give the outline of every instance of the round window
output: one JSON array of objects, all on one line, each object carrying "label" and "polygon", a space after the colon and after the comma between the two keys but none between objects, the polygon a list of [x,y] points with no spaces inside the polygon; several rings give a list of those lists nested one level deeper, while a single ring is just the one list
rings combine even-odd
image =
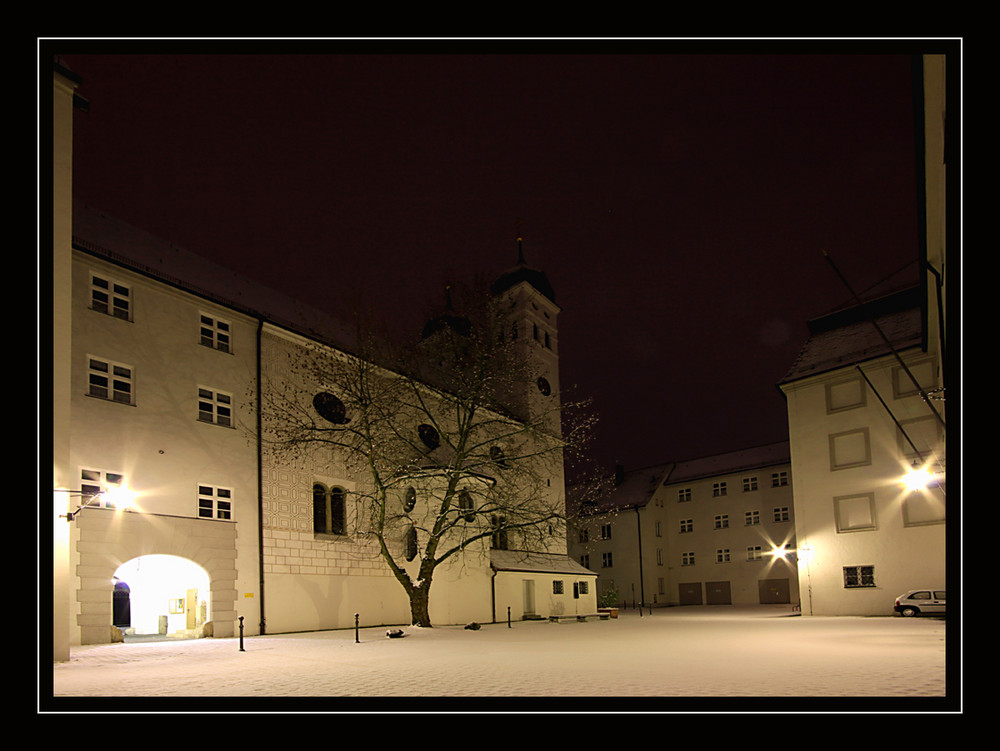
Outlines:
[{"label": "round window", "polygon": [[537,380],[537,386],[539,390],[543,395],[548,396],[551,392],[551,387],[547,379],[543,377],[539,377]]}]

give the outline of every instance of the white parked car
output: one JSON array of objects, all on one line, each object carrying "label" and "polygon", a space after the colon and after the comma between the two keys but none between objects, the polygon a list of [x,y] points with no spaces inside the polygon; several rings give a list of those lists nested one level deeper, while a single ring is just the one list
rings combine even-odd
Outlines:
[{"label": "white parked car", "polygon": [[944,615],[946,611],[946,590],[923,589],[925,590],[911,590],[895,598],[894,611],[903,616],[934,615]]}]

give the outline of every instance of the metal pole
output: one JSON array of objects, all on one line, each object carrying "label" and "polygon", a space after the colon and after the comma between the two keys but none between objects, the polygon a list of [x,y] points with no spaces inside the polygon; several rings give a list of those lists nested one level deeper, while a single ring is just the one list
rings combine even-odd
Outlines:
[{"label": "metal pole", "polygon": [[511,628],[511,610],[509,605],[507,608],[507,622],[508,628]]},{"label": "metal pole", "polygon": [[359,635],[359,614],[355,613],[355,642],[360,644]]},{"label": "metal pole", "polygon": [[239,642],[240,644],[239,651],[245,652],[243,639],[244,635],[244,617],[239,615],[239,631],[240,637]]}]

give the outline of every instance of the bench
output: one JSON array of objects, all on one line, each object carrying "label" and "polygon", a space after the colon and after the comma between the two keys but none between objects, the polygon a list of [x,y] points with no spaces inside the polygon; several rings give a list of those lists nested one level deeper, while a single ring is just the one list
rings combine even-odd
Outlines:
[{"label": "bench", "polygon": [[598,618],[602,620],[607,620],[611,618],[610,613],[600,612],[601,613],[585,614],[572,614],[550,615],[549,620],[553,622],[573,621],[584,622],[591,618]]}]

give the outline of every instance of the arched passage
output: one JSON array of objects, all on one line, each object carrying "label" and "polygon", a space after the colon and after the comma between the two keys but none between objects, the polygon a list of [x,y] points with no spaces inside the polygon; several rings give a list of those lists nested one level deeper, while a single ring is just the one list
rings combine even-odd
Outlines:
[{"label": "arched passage", "polygon": [[129,626],[123,629],[127,635],[197,636],[201,626],[211,619],[210,579],[208,572],[192,561],[178,556],[153,554],[138,556],[119,566],[115,572],[115,592],[127,591],[130,621]]}]

